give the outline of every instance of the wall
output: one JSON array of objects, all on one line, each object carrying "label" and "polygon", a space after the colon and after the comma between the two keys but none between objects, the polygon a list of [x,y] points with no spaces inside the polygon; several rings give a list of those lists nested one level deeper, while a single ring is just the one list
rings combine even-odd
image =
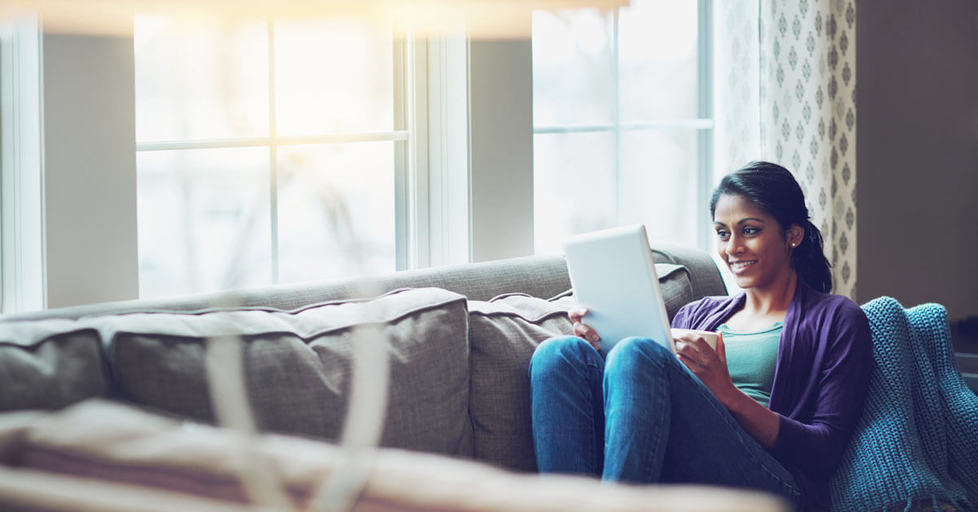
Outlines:
[{"label": "wall", "polygon": [[47,308],[86,303],[137,298],[138,293],[137,233],[133,47],[131,38],[52,34],[44,34],[42,44],[44,222]]},{"label": "wall", "polygon": [[533,185],[532,148],[533,134],[532,111],[531,45],[528,39],[472,41],[470,45],[469,90],[469,125],[471,240],[472,261],[483,261],[533,254]]},{"label": "wall", "polygon": [[975,205],[978,194],[978,3],[974,0],[945,0],[938,2],[899,0],[882,2],[866,0],[857,3],[857,170],[858,239],[857,298],[861,303],[879,295],[891,295],[907,305],[933,301],[946,305],[952,320],[978,314],[978,210]]}]

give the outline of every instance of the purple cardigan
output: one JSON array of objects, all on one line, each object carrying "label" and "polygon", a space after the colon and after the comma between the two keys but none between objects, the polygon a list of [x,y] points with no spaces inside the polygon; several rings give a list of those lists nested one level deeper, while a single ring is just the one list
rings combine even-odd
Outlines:
[{"label": "purple cardigan", "polygon": [[[872,343],[868,320],[860,307],[847,297],[817,292],[799,279],[796,291],[786,313],[776,364],[769,405],[769,409],[778,414],[780,419],[778,435],[771,453],[793,473],[802,491],[808,509],[828,509],[827,483],[839,462],[860,414],[867,389],[872,362]],[[728,297],[707,297],[681,307],[672,321],[672,326],[678,328],[714,330],[745,305],[746,293]]]}]

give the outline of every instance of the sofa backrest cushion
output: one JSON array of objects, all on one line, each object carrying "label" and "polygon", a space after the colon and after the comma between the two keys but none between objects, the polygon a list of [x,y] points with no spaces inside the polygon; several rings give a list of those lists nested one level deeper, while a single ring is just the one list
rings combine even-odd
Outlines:
[{"label": "sofa backrest cushion", "polygon": [[338,439],[348,406],[353,343],[363,342],[357,334],[379,332],[390,345],[390,381],[387,413],[381,443],[386,446],[463,456],[472,454],[472,431],[468,415],[469,369],[466,301],[463,296],[440,289],[428,288],[396,291],[374,299],[312,305],[293,311],[249,308],[219,309],[195,313],[148,313],[105,316],[79,320],[98,329],[104,342],[119,395],[136,403],[204,421],[214,421],[206,375],[205,349],[208,338],[233,334],[243,341],[243,360],[247,390],[255,422],[260,430]]},{"label": "sofa backrest cushion", "polygon": [[0,411],[23,409],[56,409],[91,397],[108,396],[110,388],[109,375],[100,347],[98,334],[95,330],[80,326],[75,322],[67,320],[54,320],[11,323],[0,323]]},{"label": "sofa backrest cushion", "polygon": [[[368,297],[391,290],[405,288],[438,287],[465,295],[468,299],[485,301],[502,294],[518,292],[538,297],[551,297],[571,288],[564,259],[560,256],[527,256],[482,262],[401,271],[369,278],[347,278],[327,281],[284,284],[170,298],[134,300],[67,307],[0,317],[0,321],[10,320],[19,321],[58,318],[76,319],[87,316],[154,311],[162,312],[197,311],[211,307],[215,304],[234,304],[240,306],[271,307],[283,310],[291,310],[312,304],[358,297]],[[717,265],[708,253],[698,249],[656,242],[652,252],[656,264],[680,265],[686,268],[695,300],[704,296],[726,295],[727,291]],[[363,294],[365,284],[377,293]]]}]

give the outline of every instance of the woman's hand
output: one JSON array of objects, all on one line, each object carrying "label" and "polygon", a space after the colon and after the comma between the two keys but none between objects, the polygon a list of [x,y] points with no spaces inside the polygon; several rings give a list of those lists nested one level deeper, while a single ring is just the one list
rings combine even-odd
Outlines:
[{"label": "woman's hand", "polygon": [[596,350],[600,350],[600,337],[594,329],[588,325],[582,322],[582,319],[588,312],[587,308],[579,306],[568,311],[568,315],[573,327],[573,331],[575,335],[587,341]]},{"label": "woman's hand", "polygon": [[722,334],[718,335],[715,351],[701,336],[694,333],[686,333],[674,339],[678,358],[725,405],[732,403],[737,394],[737,389],[734,385],[728,371]]},{"label": "woman's hand", "polygon": [[773,447],[777,439],[780,426],[780,416],[742,392],[733,385],[726,363],[725,347],[721,333],[718,337],[715,352],[701,337],[694,333],[687,333],[675,338],[677,356],[704,384],[733,415],[744,429],[768,449]]}]

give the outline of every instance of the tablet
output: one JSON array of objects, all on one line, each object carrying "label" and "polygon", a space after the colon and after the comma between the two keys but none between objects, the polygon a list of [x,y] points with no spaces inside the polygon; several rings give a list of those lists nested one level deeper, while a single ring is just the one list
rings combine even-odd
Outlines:
[{"label": "tablet", "polygon": [[601,351],[606,354],[619,340],[632,336],[649,337],[675,352],[669,322],[644,224],[620,227],[577,235],[564,243],[566,264],[576,301],[589,310],[583,321],[595,329],[601,337]]}]

